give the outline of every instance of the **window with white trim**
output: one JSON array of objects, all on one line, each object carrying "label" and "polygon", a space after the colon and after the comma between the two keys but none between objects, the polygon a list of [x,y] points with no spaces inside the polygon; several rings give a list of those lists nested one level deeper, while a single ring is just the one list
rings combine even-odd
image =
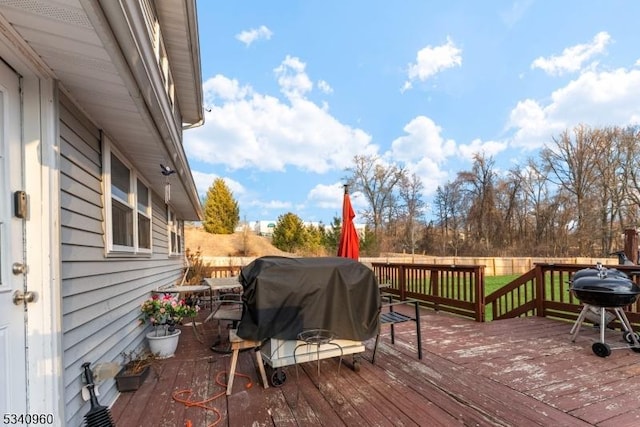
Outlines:
[{"label": "window with white trim", "polygon": [[175,213],[167,205],[167,219],[168,231],[169,251],[170,255],[177,255],[182,253],[182,237],[183,221],[177,219]]},{"label": "window with white trim", "polygon": [[152,219],[151,205],[151,192],[149,188],[138,176],[135,170],[125,161],[123,156],[119,156],[111,146],[107,138],[104,138],[104,154],[103,163],[104,167],[105,199],[107,246],[108,252],[151,253],[151,234]]}]

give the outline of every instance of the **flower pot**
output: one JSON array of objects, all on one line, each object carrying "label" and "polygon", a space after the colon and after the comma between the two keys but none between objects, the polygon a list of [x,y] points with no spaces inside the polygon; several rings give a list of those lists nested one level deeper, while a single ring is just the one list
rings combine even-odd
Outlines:
[{"label": "flower pot", "polygon": [[134,374],[132,373],[125,373],[127,367],[123,367],[120,371],[115,377],[117,389],[121,392],[131,391],[135,391],[139,388],[146,378],[150,369],[150,366],[146,366],[139,372]]},{"label": "flower pot", "polygon": [[157,330],[147,333],[146,335],[149,345],[150,351],[156,358],[163,359],[173,357],[177,348],[178,343],[181,330],[177,329],[171,332],[166,331],[163,329],[155,329]]}]

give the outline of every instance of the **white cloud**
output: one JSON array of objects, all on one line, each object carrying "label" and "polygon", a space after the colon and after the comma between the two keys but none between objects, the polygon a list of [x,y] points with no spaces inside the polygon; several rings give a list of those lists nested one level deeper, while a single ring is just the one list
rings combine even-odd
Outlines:
[{"label": "white cloud", "polygon": [[[254,215],[271,215],[271,211],[278,211],[282,212],[292,209],[293,205],[290,201],[272,200],[265,201],[260,199],[261,194],[257,194],[252,188],[247,188],[237,181],[228,177],[221,177],[243,210],[247,210]],[[192,173],[199,197],[202,199],[206,198],[207,192],[215,180],[220,177],[220,175],[192,170]]]},{"label": "white cloud", "polygon": [[331,185],[319,184],[310,190],[307,196],[307,200],[311,202],[313,205],[323,209],[333,209],[337,212],[341,211],[344,190],[343,183],[338,182]]},{"label": "white cloud", "polygon": [[449,37],[447,37],[447,42],[442,45],[433,47],[427,46],[418,51],[415,63],[408,65],[408,79],[404,84],[402,91],[412,88],[412,82],[416,80],[425,81],[443,70],[457,66],[461,66],[462,62],[461,52],[463,51],[457,47]]},{"label": "white cloud", "polygon": [[[312,188],[307,195],[307,201],[308,201],[315,206],[322,209],[333,209],[340,215],[342,211],[342,200],[344,197],[344,182],[337,182],[331,185],[319,184]],[[364,196],[359,191],[351,193],[349,195],[354,210],[367,208],[367,204],[364,200]]]},{"label": "white cloud", "polygon": [[[192,173],[199,197],[205,197],[209,189],[215,180],[215,179],[219,178],[219,175],[210,173],[205,173],[193,170]],[[234,180],[227,177],[223,177],[224,182],[235,197],[241,196],[246,193],[245,187],[237,181]]]},{"label": "white cloud", "polygon": [[205,197],[209,187],[210,187],[215,179],[219,176],[215,174],[204,173],[193,170],[191,170],[197,190],[198,195],[202,198]]},{"label": "white cloud", "polygon": [[204,82],[203,89],[207,105],[215,104],[216,100],[229,101],[240,100],[252,93],[252,88],[248,85],[241,88],[238,81],[234,79],[229,79],[222,75],[218,74]]},{"label": "white cloud", "polygon": [[441,166],[428,157],[425,157],[416,163],[409,165],[408,169],[410,173],[415,173],[421,180],[424,186],[424,192],[426,196],[434,194],[438,186],[440,186],[447,182],[451,177],[447,171],[442,170]]},{"label": "white cloud", "polygon": [[577,79],[571,82],[567,86],[556,91],[552,94],[553,108],[551,112],[556,117],[572,125],[581,122],[593,125],[628,124],[632,114],[640,113],[640,104],[638,100],[640,93],[640,70],[617,69],[612,71],[604,72],[591,72],[584,73]]},{"label": "white cloud", "polygon": [[551,138],[561,132],[566,128],[565,124],[550,117],[547,108],[535,101],[527,98],[526,100],[518,102],[517,106],[511,111],[508,127],[516,130],[512,139],[512,145],[530,150],[536,149],[551,141]]},{"label": "white cloud", "polygon": [[622,68],[610,71],[592,71],[584,72],[565,86],[552,93],[548,104],[529,99],[519,102],[511,112],[508,127],[515,130],[512,142],[514,146],[536,149],[551,141],[551,136],[556,136],[562,131],[580,124],[592,126],[601,126],[637,124],[640,116],[640,104],[637,100],[640,95],[640,69],[628,69]]},{"label": "white cloud", "polygon": [[229,169],[252,168],[262,171],[284,171],[288,166],[309,172],[322,173],[347,168],[356,154],[371,154],[377,152],[377,147],[371,144],[371,136],[362,130],[342,123],[330,114],[327,104],[317,105],[303,97],[308,84],[303,76],[305,65],[296,58],[287,57],[278,71],[278,80],[288,97],[288,103],[275,97],[257,93],[250,86],[242,86],[236,81],[220,75],[204,82],[205,98],[210,110],[205,113],[205,124],[185,134],[185,148],[189,157],[211,164],[225,164]]},{"label": "white cloud", "polygon": [[300,98],[313,89],[313,83],[305,72],[306,64],[304,63],[298,58],[287,55],[285,59],[274,71],[281,89],[281,92],[289,98]]},{"label": "white cloud", "polygon": [[319,81],[318,82],[318,88],[324,93],[328,94],[333,93],[333,89],[326,81],[322,80],[321,80]]},{"label": "white cloud", "polygon": [[456,144],[454,140],[442,138],[442,128],[431,119],[424,116],[417,116],[408,123],[403,129],[407,134],[396,139],[392,142],[390,151],[386,155],[394,162],[399,162],[404,165],[409,173],[414,173],[422,180],[426,196],[433,194],[438,186],[442,185],[449,177],[447,172],[442,170],[442,167],[450,157],[458,155]]},{"label": "white cloud", "polygon": [[255,41],[260,39],[264,39],[269,40],[274,33],[266,26],[263,25],[258,28],[243,31],[236,35],[235,38],[243,43],[247,46],[249,46]]},{"label": "white cloud", "polygon": [[[421,178],[427,195],[432,194],[438,186],[443,184],[449,177],[449,173],[442,167],[455,158],[471,163],[474,154],[483,153],[488,156],[494,156],[507,149],[507,142],[474,140],[468,144],[457,144],[453,139],[445,139],[442,135],[442,128],[431,119],[424,116],[418,116],[411,120],[403,129],[407,134],[394,140],[391,145],[391,149],[386,155],[393,161],[405,165],[409,173],[415,173]],[[458,161],[456,167],[462,168]]]},{"label": "white cloud", "polygon": [[455,154],[455,141],[451,140],[445,140],[441,135],[442,128],[435,124],[432,119],[425,116],[417,116],[408,123],[403,129],[407,134],[396,139],[392,142],[390,155],[395,160],[406,163],[414,162],[424,157],[430,158],[437,164],[442,163],[448,157]]},{"label": "white cloud", "polygon": [[461,156],[469,160],[472,160],[475,154],[483,154],[488,157],[493,157],[508,148],[507,142],[502,141],[483,141],[480,139],[475,139],[469,144],[459,144],[458,150]]},{"label": "white cloud", "polygon": [[575,72],[581,70],[585,62],[589,60],[595,55],[604,52],[611,39],[610,35],[606,32],[600,32],[593,37],[592,43],[584,44],[580,44],[570,47],[564,49],[561,55],[553,56],[548,58],[540,57],[534,60],[531,65],[531,69],[538,68],[551,75],[561,75],[567,72]]},{"label": "white cloud", "polygon": [[291,208],[292,204],[291,202],[275,200],[266,201],[262,201],[254,199],[246,202],[244,205],[254,207],[262,208],[266,210],[286,210]]},{"label": "white cloud", "polygon": [[[325,209],[332,209],[336,211],[336,216],[341,217],[342,207],[344,192],[343,182],[337,182],[331,185],[319,184],[309,191],[307,196],[307,200],[312,203],[314,207]],[[355,212],[368,208],[368,204],[365,200],[363,194],[360,192],[352,192],[350,195],[351,204]]]}]

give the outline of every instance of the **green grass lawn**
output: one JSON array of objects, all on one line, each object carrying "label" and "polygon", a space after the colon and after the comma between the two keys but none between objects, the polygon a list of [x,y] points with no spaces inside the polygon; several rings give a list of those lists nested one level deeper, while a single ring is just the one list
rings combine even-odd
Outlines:
[{"label": "green grass lawn", "polygon": [[[520,274],[512,274],[514,275],[496,276],[485,276],[485,296],[486,296],[499,289],[513,280],[520,276]],[[485,310],[485,320],[490,322],[493,318],[493,312],[491,306],[487,306]]]},{"label": "green grass lawn", "polygon": [[514,275],[496,276],[485,276],[485,296],[490,294],[520,276],[520,274],[512,274]]},{"label": "green grass lawn", "polygon": [[[511,274],[513,275],[493,276],[484,276],[485,286],[485,296],[487,296],[521,276],[521,274]],[[551,292],[551,287],[557,287],[557,278],[554,282],[549,276],[546,281],[546,297],[548,298],[552,297],[554,301],[563,302],[567,302],[568,293],[563,293],[556,289],[555,292]],[[489,321],[493,318],[492,306],[488,305],[485,312],[486,320]],[[520,303],[526,303],[525,298],[528,297],[524,294],[519,295],[521,299]]]}]

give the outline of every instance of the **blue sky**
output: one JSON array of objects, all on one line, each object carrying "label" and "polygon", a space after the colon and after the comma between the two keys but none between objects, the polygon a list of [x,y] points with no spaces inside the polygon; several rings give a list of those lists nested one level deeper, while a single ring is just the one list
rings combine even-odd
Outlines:
[{"label": "blue sky", "polygon": [[[328,225],[334,216],[341,216],[342,182],[355,154],[375,154],[385,161],[398,163],[422,178],[428,206],[438,185],[454,179],[458,171],[470,169],[473,153],[481,152],[494,157],[497,168],[504,170],[523,163],[559,133],[580,123],[595,126],[640,124],[640,2],[633,0],[586,1],[582,0],[450,1],[310,0],[197,1],[205,107],[205,125],[185,133],[185,148],[200,195],[204,195],[215,178],[223,177],[239,204],[241,221],[272,220],[290,211],[305,221],[321,221]],[[351,199],[357,214],[364,207],[363,199],[355,192]]]}]

